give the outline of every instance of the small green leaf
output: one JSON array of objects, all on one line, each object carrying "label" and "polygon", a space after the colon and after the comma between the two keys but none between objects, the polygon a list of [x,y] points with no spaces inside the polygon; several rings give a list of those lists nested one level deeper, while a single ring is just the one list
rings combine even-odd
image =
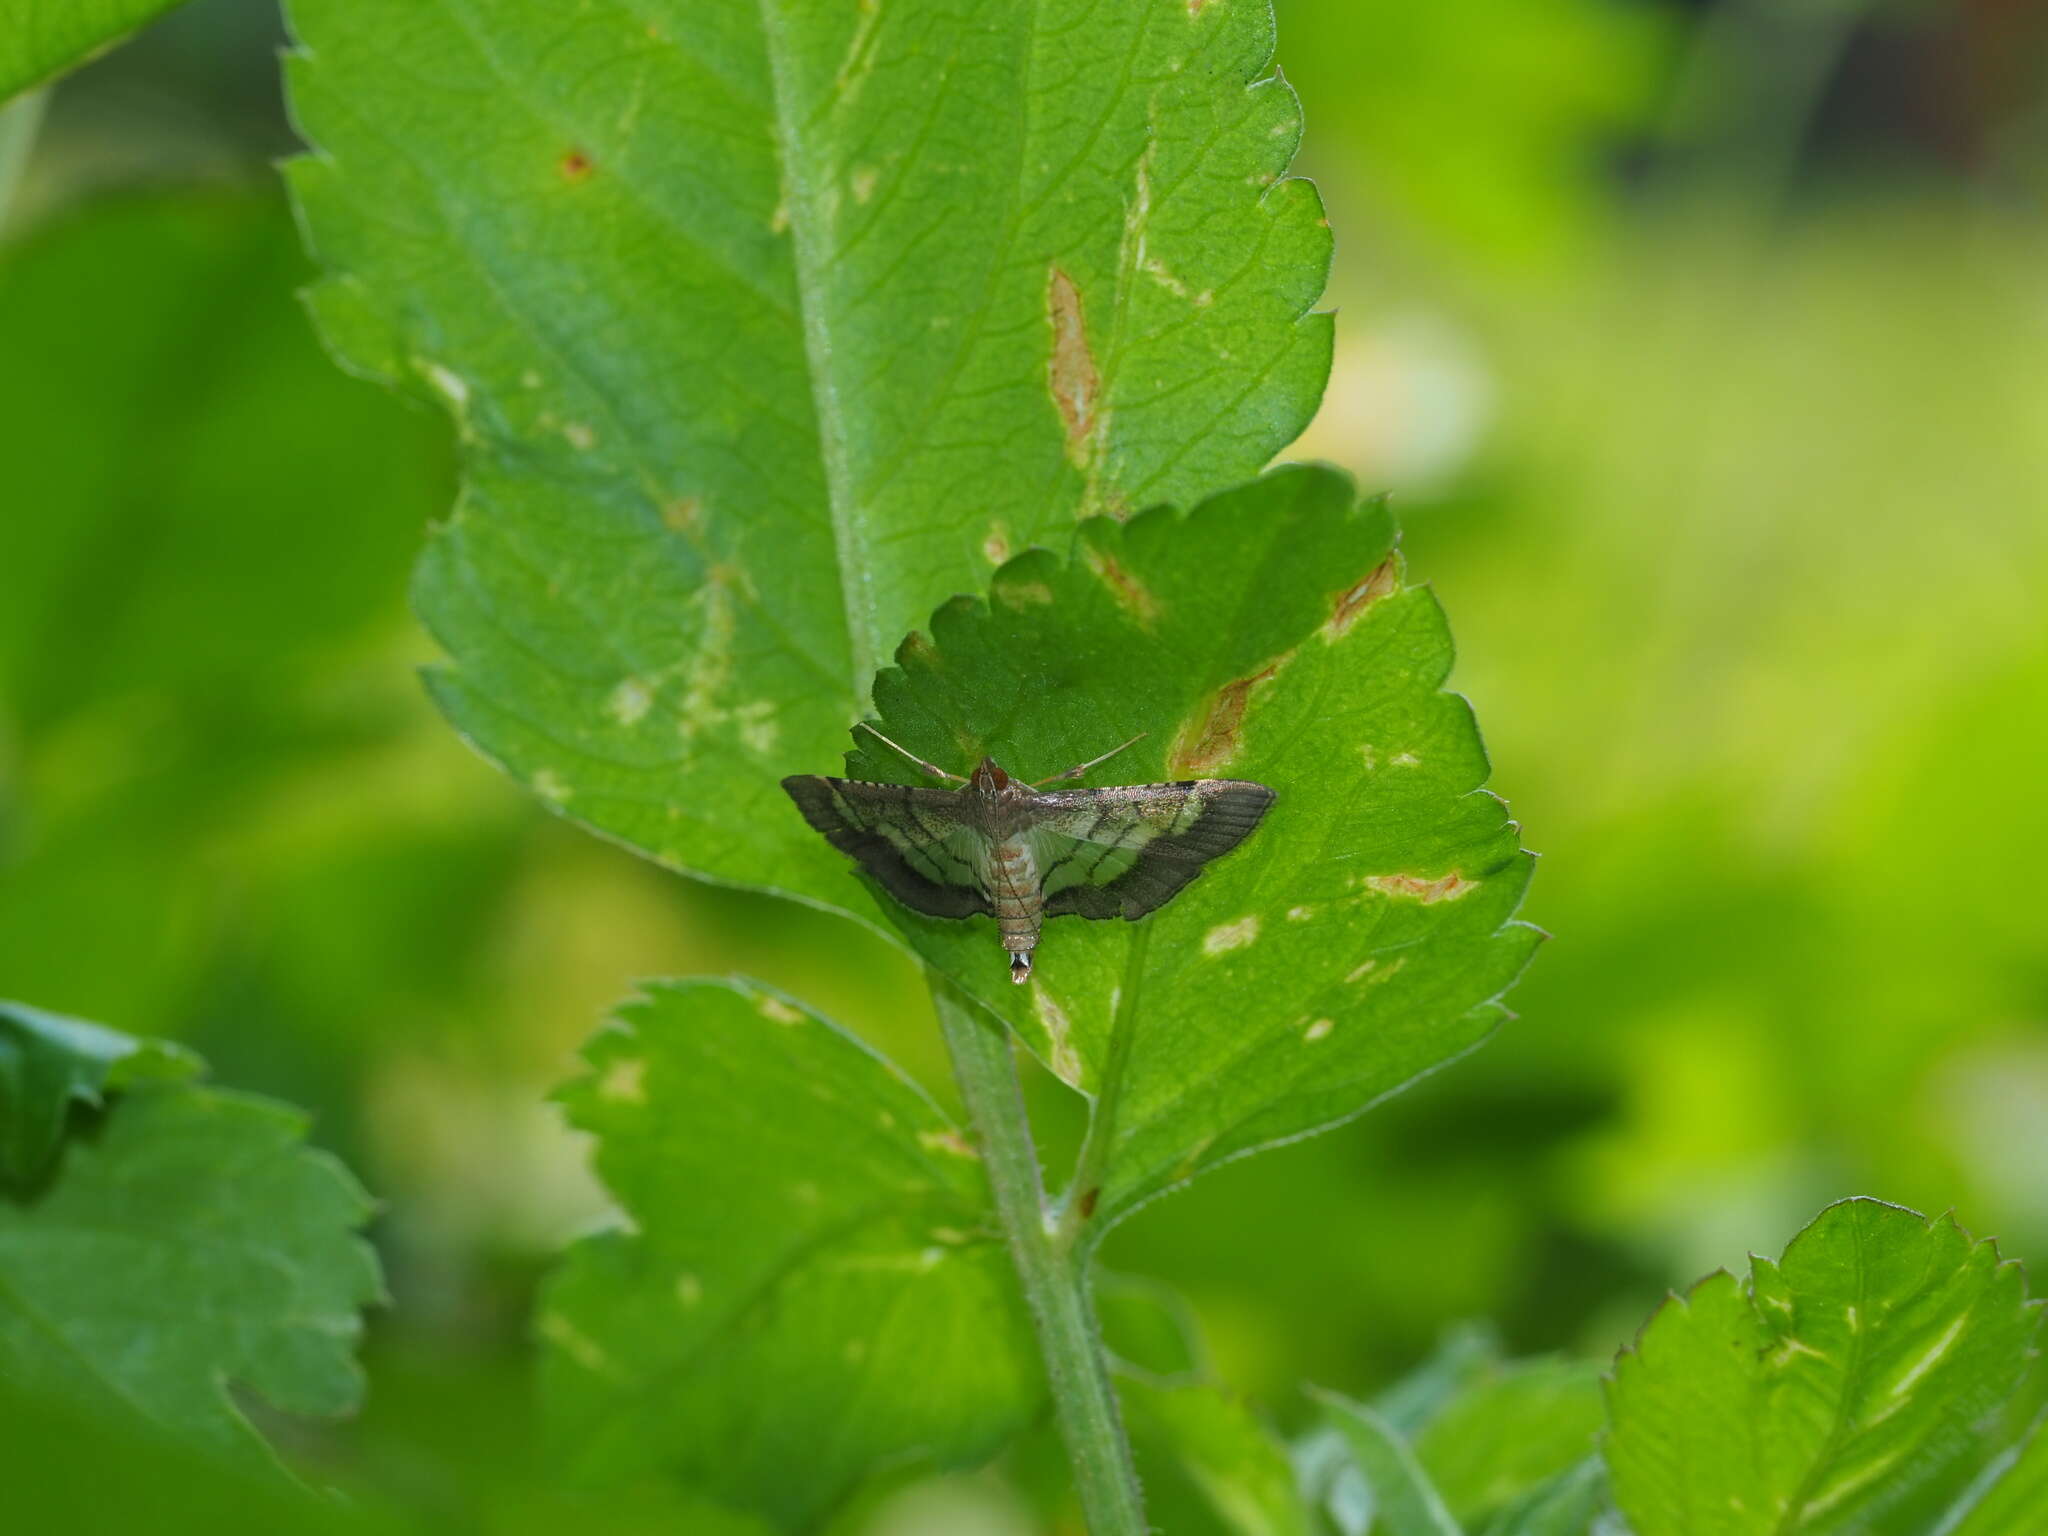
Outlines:
[{"label": "small green leaf", "polygon": [[501,0],[294,0],[290,104],[314,155],[293,163],[289,177],[328,277],[313,299],[329,341],[349,364],[439,399],[457,416],[467,451],[464,497],[422,563],[417,600],[450,659],[433,688],[460,730],[558,809],[674,867],[846,909],[879,926],[873,903],[780,795],[781,775],[829,765],[891,644],[948,594],[978,588],[1011,551],[1070,540],[1078,516],[1194,496],[1256,472],[1311,416],[1329,364],[1329,317],[1306,314],[1325,281],[1330,239],[1312,186],[1283,176],[1301,132],[1294,94],[1268,69],[1274,32],[1266,0],[965,7],[928,0],[803,5],[791,0]]},{"label": "small green leaf", "polygon": [[1598,1454],[1589,1456],[1526,1492],[1507,1505],[1483,1527],[1482,1536],[1588,1536],[1604,1506],[1606,1491],[1606,1467]]},{"label": "small green leaf", "polygon": [[[906,642],[874,688],[883,731],[912,752],[942,763],[971,763],[988,752],[1015,774],[1035,780],[1087,759],[1141,730],[1150,734],[1114,761],[1111,782],[1239,777],[1271,785],[1279,799],[1256,832],[1152,916],[1128,1078],[1100,1203],[1104,1225],[1150,1196],[1228,1157],[1337,1122],[1481,1042],[1503,1014],[1496,1000],[1521,970],[1540,936],[1512,919],[1530,870],[1501,802],[1480,791],[1488,766],[1466,702],[1441,690],[1453,656],[1441,611],[1427,590],[1402,587],[1389,515],[1330,468],[1293,465],[1181,515],[1168,509],[1084,524],[1072,559],[1034,550],[998,571],[988,601],[956,599]],[[1066,1082],[1096,1088],[1125,974],[1131,924],[1063,917],[1048,921],[1031,985],[1011,985],[991,919],[930,920],[892,903],[888,911],[917,951],[1005,1020]],[[855,778],[916,782],[918,769],[860,732],[847,771]]]},{"label": "small green leaf", "polygon": [[1233,1536],[1306,1536],[1314,1528],[1284,1448],[1241,1400],[1209,1385],[1162,1386],[1126,1376],[1118,1388],[1148,1496],[1148,1510],[1156,1528],[1181,1532],[1191,1522],[1167,1518],[1167,1468],[1190,1485],[1212,1519]]},{"label": "small green leaf", "polygon": [[0,1192],[25,1192],[41,1181],[54,1162],[72,1106],[100,1106],[103,1094],[146,1080],[173,1080],[192,1076],[201,1069],[199,1059],[173,1042],[136,1038],[99,1025],[42,1011],[19,1003],[0,1001]]},{"label": "small green leaf", "polygon": [[1206,1374],[1205,1357],[1195,1316],[1185,1297],[1152,1278],[1096,1270],[1092,1296],[1104,1344],[1119,1367],[1161,1385],[1191,1382]]},{"label": "small green leaf", "polygon": [[363,1388],[352,1350],[360,1328],[359,1309],[381,1297],[375,1258],[357,1233],[372,1204],[338,1162],[303,1145],[305,1117],[270,1101],[183,1085],[151,1084],[129,1092],[96,1137],[71,1147],[61,1177],[32,1205],[0,1204],[0,1374],[27,1392],[75,1400],[93,1414],[135,1413],[167,1431],[249,1465],[271,1465],[268,1448],[235,1407],[227,1388],[244,1387],[289,1413],[328,1415],[354,1408]]},{"label": "small green leaf", "polygon": [[2020,1442],[1990,1463],[1938,1525],[1932,1536],[2034,1536],[2040,1530],[2043,1511],[2048,1511],[2048,1419],[2037,1419]]},{"label": "small green leaf", "polygon": [[578,1474],[611,1480],[661,1471],[793,1530],[813,1524],[870,1468],[919,1456],[941,1466],[969,1464],[990,1454],[1034,1412],[1043,1395],[1033,1341],[974,1149],[912,1083],[846,1033],[780,995],[749,983],[665,982],[626,1008],[586,1051],[590,1071],[563,1091],[573,1123],[598,1137],[597,1168],[632,1225],[579,1243],[547,1294],[539,1327],[548,1347],[544,1384],[555,1439]]},{"label": "small green leaf", "polygon": [[0,0],[0,102],[83,64],[181,0],[43,0]]},{"label": "small green leaf", "polygon": [[1502,1508],[1589,1457],[1604,1416],[1597,1368],[1589,1364],[1555,1359],[1518,1361],[1463,1389],[1430,1419],[1414,1440],[1417,1457],[1457,1518],[1475,1529]]},{"label": "small green leaf", "polygon": [[1313,1391],[1329,1422],[1337,1429],[1371,1492],[1376,1528],[1389,1536],[1464,1536],[1461,1529],[1407,1442],[1372,1409],[1327,1392]]},{"label": "small green leaf", "polygon": [[1665,1305],[1617,1362],[1608,1386],[1610,1429],[1605,1449],[1616,1501],[1639,1536],[1835,1532],[1867,1529],[1875,1515],[1970,1454],[1984,1420],[2001,1406],[2019,1378],[2040,1319],[2017,1264],[2000,1262],[1992,1242],[1974,1242],[1948,1217],[1931,1222],[1899,1207],[1859,1198],[1831,1206],[1789,1245],[1779,1263],[1754,1258],[1747,1283],[1721,1272]]},{"label": "small green leaf", "polygon": [[1404,1436],[1412,1438],[1462,1393],[1494,1377],[1506,1364],[1498,1334],[1490,1323],[1465,1320],[1446,1329],[1436,1348],[1419,1366],[1376,1397],[1371,1405],[1379,1416]]}]

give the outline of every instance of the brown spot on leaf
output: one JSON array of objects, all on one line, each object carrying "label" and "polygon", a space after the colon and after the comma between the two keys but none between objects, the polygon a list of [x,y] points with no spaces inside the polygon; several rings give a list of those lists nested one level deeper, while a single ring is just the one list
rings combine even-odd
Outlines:
[{"label": "brown spot on leaf", "polygon": [[1230,760],[1239,752],[1242,723],[1254,690],[1272,678],[1289,659],[1283,655],[1258,672],[1234,681],[1217,690],[1202,716],[1185,724],[1168,752],[1168,770],[1174,777],[1202,774]]},{"label": "brown spot on leaf", "polygon": [[979,1155],[970,1142],[955,1128],[949,1126],[939,1129],[920,1132],[917,1139],[927,1151],[940,1152],[965,1159],[976,1159]]},{"label": "brown spot on leaf", "polygon": [[1068,459],[1079,466],[1086,461],[1089,436],[1094,429],[1100,379],[1087,340],[1080,294],[1072,278],[1056,266],[1049,269],[1047,305],[1052,341],[1048,364],[1048,388],[1065,426]]},{"label": "brown spot on leaf", "polygon": [[572,149],[563,154],[559,163],[559,169],[565,180],[574,183],[587,179],[594,170],[593,162],[587,153],[580,149]]},{"label": "brown spot on leaf", "polygon": [[1398,589],[1399,581],[1398,557],[1391,553],[1363,578],[1338,595],[1334,601],[1331,618],[1326,626],[1328,634],[1333,638],[1343,635],[1368,608]]},{"label": "brown spot on leaf", "polygon": [[1101,1193],[1101,1186],[1091,1186],[1081,1197],[1079,1203],[1079,1212],[1083,1220],[1092,1218],[1098,1205]]},{"label": "brown spot on leaf", "polygon": [[1086,555],[1087,562],[1094,573],[1108,588],[1119,605],[1143,626],[1149,629],[1155,625],[1159,614],[1159,603],[1151,592],[1111,555],[1091,548]]},{"label": "brown spot on leaf", "polygon": [[1367,877],[1365,884],[1390,895],[1413,897],[1425,904],[1457,899],[1477,887],[1478,882],[1466,879],[1459,871],[1454,870],[1440,877],[1432,878],[1404,874]]}]

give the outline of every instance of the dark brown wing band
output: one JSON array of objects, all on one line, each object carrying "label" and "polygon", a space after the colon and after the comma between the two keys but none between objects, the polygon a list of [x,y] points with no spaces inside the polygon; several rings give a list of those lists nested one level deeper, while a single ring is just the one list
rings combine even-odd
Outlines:
[{"label": "dark brown wing band", "polygon": [[[793,775],[780,782],[810,824],[839,850],[856,860],[892,897],[913,910],[938,918],[961,918],[993,910],[977,883],[955,884],[938,880],[914,867],[905,852],[879,828],[885,823],[912,837],[926,834],[926,824],[917,813],[933,809],[926,797],[950,795],[948,791],[852,781],[813,775]],[[940,846],[943,838],[933,838],[929,850],[922,853],[938,869],[951,857]],[[960,865],[960,878],[973,883],[972,870]]]}]

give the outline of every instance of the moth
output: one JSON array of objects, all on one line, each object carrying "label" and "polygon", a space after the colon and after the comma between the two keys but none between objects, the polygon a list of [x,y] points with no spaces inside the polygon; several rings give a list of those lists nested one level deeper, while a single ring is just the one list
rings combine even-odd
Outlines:
[{"label": "moth", "polygon": [[906,786],[811,775],[787,776],[781,784],[814,829],[851,857],[894,898],[916,912],[941,918],[993,915],[1014,984],[1029,981],[1044,919],[1058,915],[1137,920],[1166,903],[1197,876],[1205,864],[1236,847],[1257,827],[1277,795],[1263,784],[1236,780],[1202,780],[1046,791],[1045,786],[1080,777],[1142,738],[1137,736],[1101,756],[1033,784],[1018,780],[987,756],[965,777],[920,759],[863,722],[862,726],[929,775],[959,785],[957,789]]}]

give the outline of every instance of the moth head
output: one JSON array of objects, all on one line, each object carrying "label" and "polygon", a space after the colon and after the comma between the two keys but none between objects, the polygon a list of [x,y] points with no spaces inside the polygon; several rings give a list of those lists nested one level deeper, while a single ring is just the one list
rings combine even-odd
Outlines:
[{"label": "moth head", "polygon": [[984,794],[999,794],[1011,784],[1011,778],[992,758],[984,757],[971,774],[970,783],[974,789]]}]

